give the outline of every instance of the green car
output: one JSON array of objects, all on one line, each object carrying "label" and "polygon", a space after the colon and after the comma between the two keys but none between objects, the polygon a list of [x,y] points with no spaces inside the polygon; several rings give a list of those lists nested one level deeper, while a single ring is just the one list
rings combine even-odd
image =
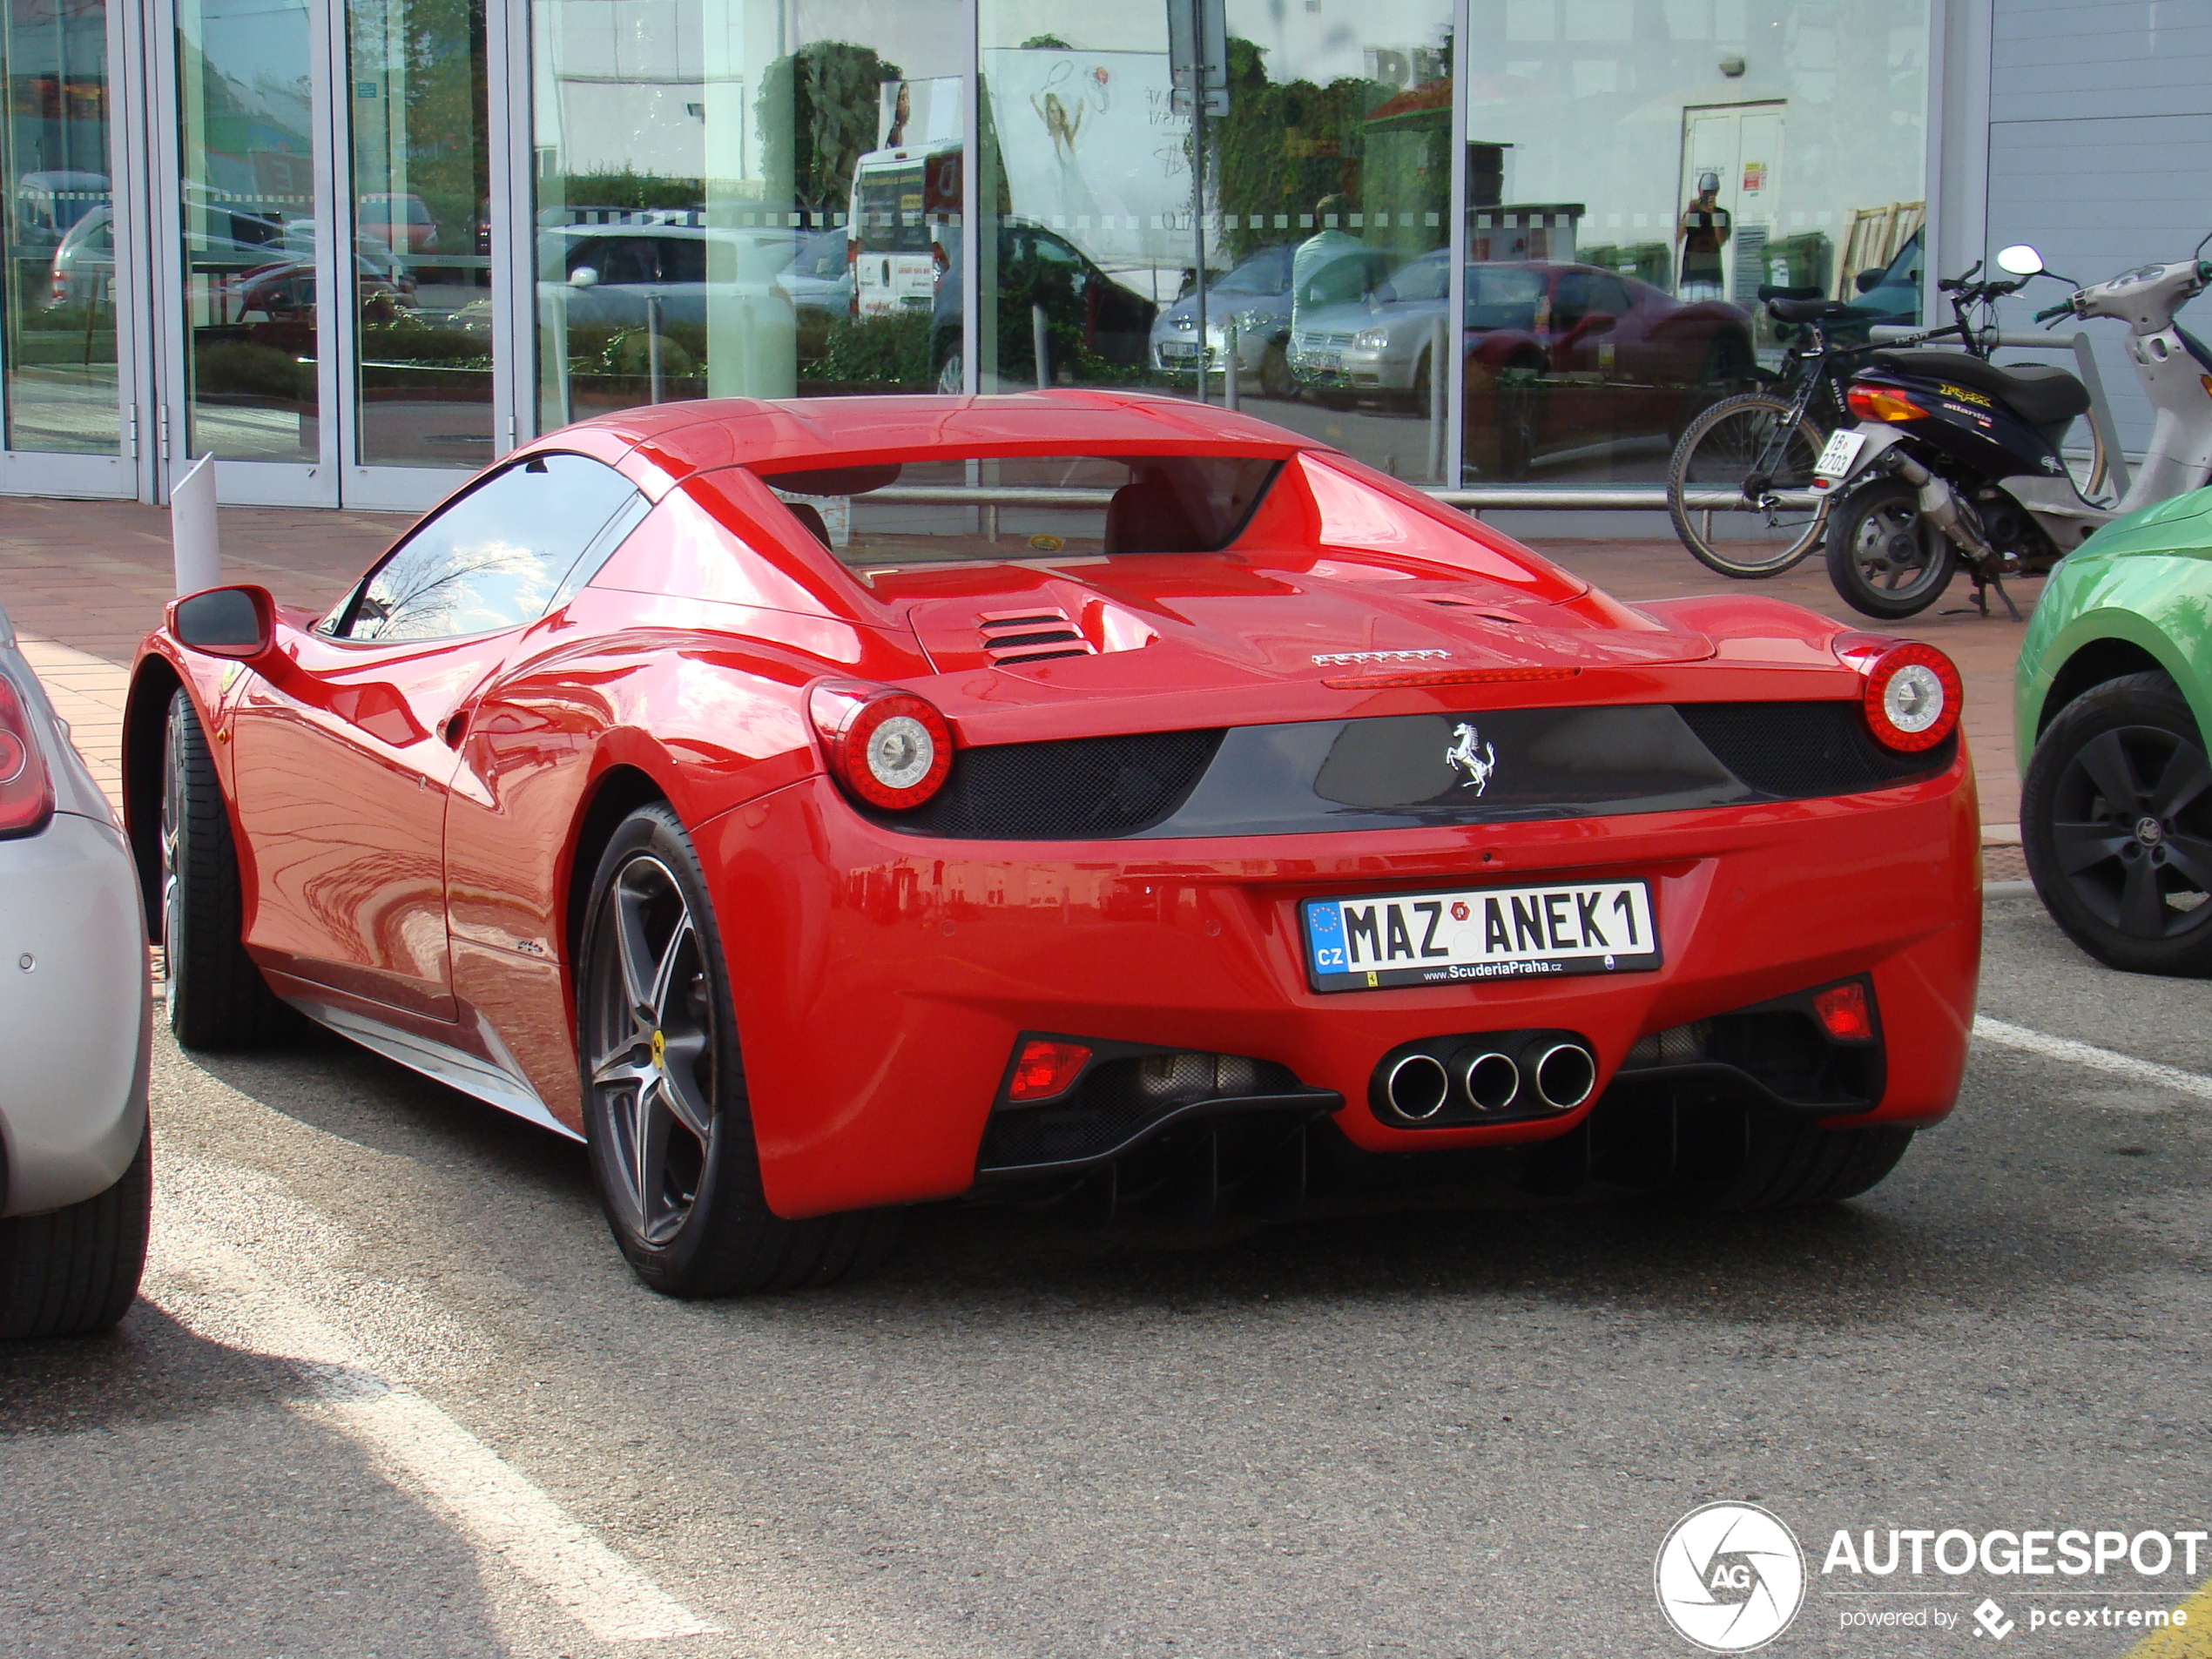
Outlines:
[{"label": "green car", "polygon": [[2021,831],[2027,861],[2039,895],[2057,923],[2092,956],[2124,971],[2212,976],[2212,773],[2204,732],[2212,729],[2212,489],[2202,489],[2111,523],[2053,571],[2027,631],[2015,675],[2015,730],[2022,781]]}]

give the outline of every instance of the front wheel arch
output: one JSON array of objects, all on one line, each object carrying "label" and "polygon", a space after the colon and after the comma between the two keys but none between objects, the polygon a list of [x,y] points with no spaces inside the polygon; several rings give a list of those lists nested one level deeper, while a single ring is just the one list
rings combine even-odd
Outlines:
[{"label": "front wheel arch", "polygon": [[2038,714],[2035,733],[2037,740],[2066,708],[2099,685],[2137,673],[2158,672],[2181,682],[2170,667],[2151,651],[2133,641],[2109,636],[2087,641],[2074,652],[2054,675]]},{"label": "front wheel arch", "polygon": [[149,938],[158,939],[161,922],[159,820],[166,722],[172,698],[185,684],[172,664],[158,654],[149,654],[141,664],[126,698],[122,745],[122,811],[133,861],[138,873]]}]

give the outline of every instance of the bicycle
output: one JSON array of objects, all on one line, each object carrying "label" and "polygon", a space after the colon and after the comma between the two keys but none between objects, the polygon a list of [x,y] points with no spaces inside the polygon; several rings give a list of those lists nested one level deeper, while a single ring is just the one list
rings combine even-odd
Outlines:
[{"label": "bicycle", "polygon": [[1802,561],[1824,538],[1828,502],[1811,489],[1815,464],[1831,432],[1851,420],[1842,395],[1858,360],[1875,351],[1957,335],[1976,356],[1988,356],[1987,328],[1973,325],[1967,314],[1990,285],[1970,281],[1979,263],[1961,278],[1941,280],[1938,287],[1952,295],[1955,323],[1894,341],[1838,343],[1830,333],[1863,331],[1873,318],[1859,307],[1791,290],[1759,289],[1769,314],[1778,323],[1804,330],[1808,344],[1787,348],[1781,370],[1762,388],[1723,397],[1689,421],[1669,459],[1668,507],[1678,539],[1706,567],[1734,579],[1757,579],[1782,573]]}]

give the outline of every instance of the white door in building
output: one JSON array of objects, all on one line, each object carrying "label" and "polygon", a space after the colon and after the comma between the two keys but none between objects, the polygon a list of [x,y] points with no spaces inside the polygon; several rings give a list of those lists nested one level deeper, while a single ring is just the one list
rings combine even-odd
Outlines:
[{"label": "white door in building", "polygon": [[[1688,106],[1683,111],[1681,192],[1683,216],[1676,225],[1677,259],[1684,297],[1723,298],[1750,304],[1759,284],[1773,280],[1764,247],[1772,236],[1782,174],[1784,103],[1779,100],[1724,105]],[[1709,207],[1700,183],[1710,177],[1716,184]],[[1727,233],[1713,246],[1716,229]]]}]

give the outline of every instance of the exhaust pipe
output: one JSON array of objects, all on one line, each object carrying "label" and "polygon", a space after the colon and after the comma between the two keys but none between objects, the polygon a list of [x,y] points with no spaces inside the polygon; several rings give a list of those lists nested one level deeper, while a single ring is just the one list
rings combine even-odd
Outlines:
[{"label": "exhaust pipe", "polygon": [[1907,456],[1897,454],[1894,465],[1899,475],[1917,489],[1919,510],[1945,535],[1969,556],[1979,560],[1994,560],[1999,557],[1969,516],[1970,510],[1959,502],[1946,482]]},{"label": "exhaust pipe", "polygon": [[1596,1069],[1594,1055],[1580,1043],[1568,1042],[1550,1046],[1537,1058],[1533,1073],[1536,1093],[1544,1104],[1556,1111],[1572,1110],[1588,1100],[1595,1089]]},{"label": "exhaust pipe", "polygon": [[1487,1113],[1501,1112],[1509,1107],[1519,1092],[1521,1080],[1520,1068],[1509,1055],[1494,1050],[1476,1050],[1461,1055],[1455,1064],[1465,1096],[1477,1109]]},{"label": "exhaust pipe", "polygon": [[1401,1057],[1390,1069],[1384,1082],[1384,1096],[1391,1109],[1402,1118],[1419,1123],[1434,1116],[1445,1104],[1450,1093],[1450,1078],[1443,1063],[1429,1055],[1416,1053]]}]

